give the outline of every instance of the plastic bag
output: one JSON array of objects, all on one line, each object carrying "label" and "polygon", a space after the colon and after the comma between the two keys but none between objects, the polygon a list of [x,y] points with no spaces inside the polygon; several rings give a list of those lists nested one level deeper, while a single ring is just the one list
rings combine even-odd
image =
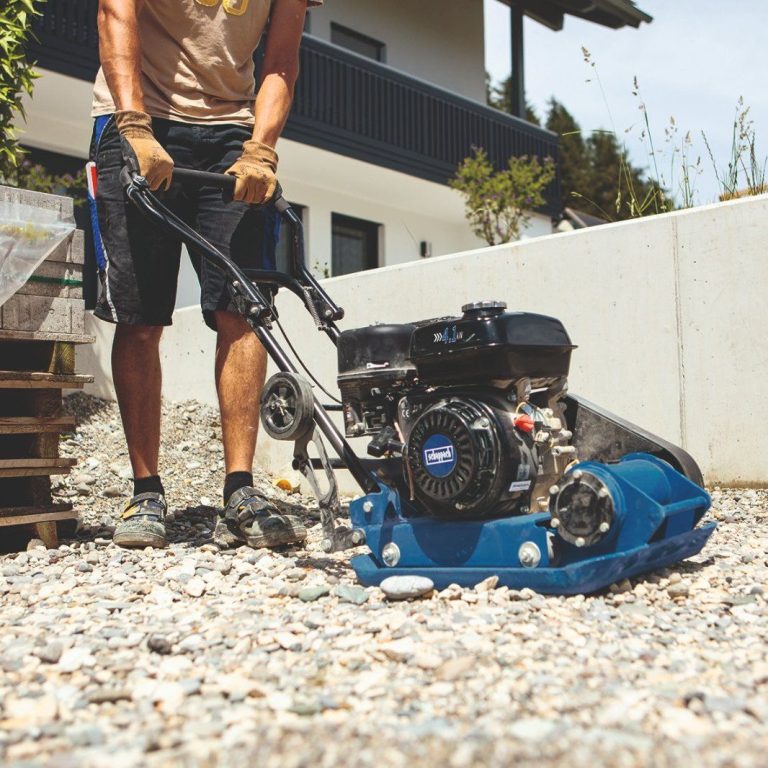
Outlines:
[{"label": "plastic bag", "polygon": [[13,201],[0,201],[0,307],[22,287],[37,268],[75,229],[74,220],[63,220],[59,211],[41,208]]}]

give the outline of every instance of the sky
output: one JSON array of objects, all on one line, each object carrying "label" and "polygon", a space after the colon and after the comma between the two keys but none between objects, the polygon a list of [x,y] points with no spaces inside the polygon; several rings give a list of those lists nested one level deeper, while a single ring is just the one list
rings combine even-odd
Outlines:
[{"label": "sky", "polygon": [[[758,153],[764,163],[768,148],[768,66],[763,37],[768,25],[768,1],[758,0],[637,0],[637,6],[655,18],[651,24],[614,30],[567,16],[563,30],[556,33],[529,19],[525,19],[525,57],[526,97],[541,117],[552,95],[566,106],[585,132],[597,129],[613,129],[626,144],[635,165],[649,166],[648,146],[640,140],[643,117],[639,99],[631,93],[636,76],[650,122],[658,169],[668,187],[677,193],[681,163],[665,139],[665,130],[674,116],[679,133],[677,146],[689,130],[692,140],[690,154],[693,164],[700,155],[703,172],[696,176],[695,202],[702,204],[716,201],[719,186],[700,132],[705,132],[720,169],[728,165],[737,100],[743,97],[756,131]],[[508,76],[510,68],[509,9],[497,0],[484,0],[486,17],[486,67],[496,81]],[[591,52],[605,97],[581,52],[582,45]]]}]

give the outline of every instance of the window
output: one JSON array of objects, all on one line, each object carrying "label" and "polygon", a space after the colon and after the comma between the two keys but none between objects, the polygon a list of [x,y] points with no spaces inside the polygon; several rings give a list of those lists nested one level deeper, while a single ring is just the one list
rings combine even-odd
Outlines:
[{"label": "window", "polygon": [[340,46],[366,57],[373,59],[380,62],[386,62],[386,45],[379,41],[338,24],[332,22],[331,27],[331,42],[336,45]]},{"label": "window", "polygon": [[375,268],[379,266],[379,234],[380,224],[337,214],[332,214],[332,275],[337,276]]},{"label": "window", "polygon": [[[292,227],[282,219],[280,227],[280,233],[275,255],[275,270],[286,273],[290,272],[291,241]],[[301,220],[303,225],[306,226],[306,207],[296,203],[290,203],[291,206]]]}]

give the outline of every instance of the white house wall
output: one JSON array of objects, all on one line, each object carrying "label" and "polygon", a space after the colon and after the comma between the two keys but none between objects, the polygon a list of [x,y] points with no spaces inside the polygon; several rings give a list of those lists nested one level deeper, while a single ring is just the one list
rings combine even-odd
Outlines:
[{"label": "white house wall", "polygon": [[312,35],[331,42],[330,23],[335,22],[386,44],[386,63],[395,68],[485,104],[484,12],[482,0],[359,0],[328,0],[324,6],[311,11],[310,31]]}]

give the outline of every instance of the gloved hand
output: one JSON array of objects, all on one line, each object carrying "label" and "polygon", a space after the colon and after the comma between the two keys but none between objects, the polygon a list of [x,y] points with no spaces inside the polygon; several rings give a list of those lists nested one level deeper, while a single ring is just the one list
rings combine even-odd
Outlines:
[{"label": "gloved hand", "polygon": [[120,134],[124,157],[127,161],[134,160],[139,172],[147,181],[151,190],[156,190],[162,186],[167,190],[170,185],[174,163],[170,156],[153,135],[151,117],[144,112],[129,110],[117,110],[115,114],[115,123]]},{"label": "gloved hand", "polygon": [[252,204],[258,204],[270,200],[274,195],[277,184],[276,174],[278,157],[274,149],[268,145],[255,140],[249,140],[243,143],[243,152],[239,159],[225,172],[236,177],[233,199]]}]

